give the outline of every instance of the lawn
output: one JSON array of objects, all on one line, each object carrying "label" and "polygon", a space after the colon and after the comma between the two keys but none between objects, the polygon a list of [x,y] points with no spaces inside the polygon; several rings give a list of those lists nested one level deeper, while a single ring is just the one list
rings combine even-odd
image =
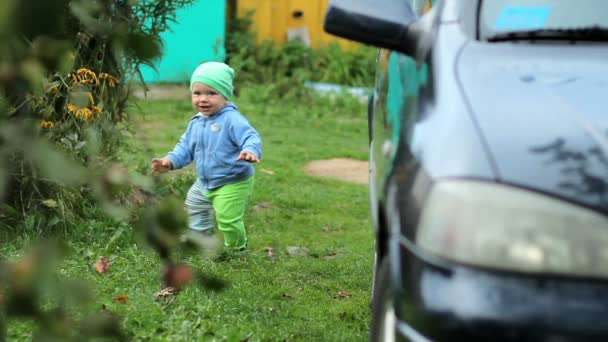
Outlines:
[{"label": "lawn", "polygon": [[[93,290],[94,296],[88,308],[96,311],[103,305],[121,318],[130,341],[367,341],[370,315],[369,308],[373,242],[369,219],[367,186],[307,175],[302,168],[311,160],[341,157],[365,160],[367,156],[366,105],[351,97],[309,97],[280,101],[272,97],[264,86],[242,89],[235,103],[262,135],[264,154],[261,163],[256,166],[256,185],[246,220],[249,236],[249,251],[244,255],[222,262],[201,254],[184,257],[184,261],[205,272],[221,277],[229,285],[222,291],[211,291],[193,284],[168,301],[156,301],[154,295],[160,288],[160,262],[155,253],[136,242],[130,223],[92,217],[84,222],[78,232],[69,233],[65,238],[73,251],[60,266],[60,275],[84,278]],[[132,108],[133,135],[122,154],[127,167],[147,173],[150,159],[164,154],[173,147],[193,113],[187,100],[138,100],[138,108]],[[161,176],[168,189],[165,194],[181,201],[194,178],[193,167],[186,168]],[[34,324],[27,321],[10,321],[7,340],[30,340]],[[18,238],[0,249],[5,258],[13,258],[27,238]],[[111,258],[112,264],[107,273],[98,274],[93,264],[102,255]],[[288,253],[294,246],[307,251],[303,256]],[[125,300],[113,300],[121,294]]]}]

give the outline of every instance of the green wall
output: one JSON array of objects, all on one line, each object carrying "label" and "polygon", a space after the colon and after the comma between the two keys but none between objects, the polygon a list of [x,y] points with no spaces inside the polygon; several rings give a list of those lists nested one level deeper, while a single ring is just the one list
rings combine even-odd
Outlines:
[{"label": "green wall", "polygon": [[163,56],[154,63],[157,71],[147,66],[141,66],[142,74],[146,82],[188,82],[193,70],[201,63],[207,61],[223,61],[225,54],[224,44],[225,34],[226,5],[224,0],[198,0],[186,8],[179,10],[176,14],[177,22],[171,24],[170,29],[162,34],[163,44]]}]

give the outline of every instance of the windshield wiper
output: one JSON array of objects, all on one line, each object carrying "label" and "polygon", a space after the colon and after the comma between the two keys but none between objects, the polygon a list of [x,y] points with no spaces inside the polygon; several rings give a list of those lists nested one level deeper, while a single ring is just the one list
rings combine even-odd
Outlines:
[{"label": "windshield wiper", "polygon": [[608,41],[608,27],[593,26],[592,27],[570,28],[557,28],[514,31],[497,34],[488,38],[488,42],[494,42],[520,40],[557,40],[580,41]]}]

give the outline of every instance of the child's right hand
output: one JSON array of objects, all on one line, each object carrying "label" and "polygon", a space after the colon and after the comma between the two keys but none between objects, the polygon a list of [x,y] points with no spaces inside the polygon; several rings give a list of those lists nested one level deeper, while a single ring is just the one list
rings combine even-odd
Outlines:
[{"label": "child's right hand", "polygon": [[164,173],[172,169],[172,164],[170,160],[166,157],[163,158],[156,158],[152,159],[151,163],[152,165],[152,169],[153,173]]}]

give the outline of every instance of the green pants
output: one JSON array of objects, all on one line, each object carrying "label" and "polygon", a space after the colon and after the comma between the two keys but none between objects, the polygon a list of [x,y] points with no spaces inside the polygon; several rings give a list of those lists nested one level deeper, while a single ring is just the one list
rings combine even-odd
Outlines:
[{"label": "green pants", "polygon": [[223,233],[225,247],[238,249],[247,247],[247,238],[246,231],[243,219],[254,184],[254,177],[253,175],[241,181],[224,185],[216,189],[211,190],[205,193],[199,181],[195,182],[189,190],[185,203],[188,208],[189,220],[190,228],[197,230],[203,230],[212,229],[214,225],[214,215],[218,229]]}]

